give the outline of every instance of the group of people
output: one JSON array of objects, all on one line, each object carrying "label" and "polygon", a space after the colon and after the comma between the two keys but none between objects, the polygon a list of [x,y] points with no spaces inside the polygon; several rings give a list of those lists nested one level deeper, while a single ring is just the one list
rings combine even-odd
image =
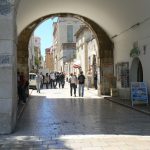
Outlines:
[{"label": "group of people", "polygon": [[[51,72],[49,75],[47,72],[45,76],[41,73],[38,72],[36,75],[35,80],[36,78],[36,88],[38,93],[40,93],[40,89],[43,88],[44,83],[46,85],[46,89],[48,89],[50,85],[50,88],[56,88],[58,84],[59,88],[62,88],[60,87],[64,88],[65,82],[65,75],[62,71],[61,73],[57,72]],[[72,73],[71,72],[69,80],[70,86],[70,94],[72,97],[73,90],[74,92],[74,96],[76,96],[76,92],[77,84],[79,85],[79,96],[84,96],[84,92],[85,76],[84,77],[83,72],[81,71],[79,76],[77,77],[75,73],[74,74]]]},{"label": "group of people", "polygon": [[39,71],[36,75],[35,80],[36,78],[36,84],[37,92],[41,93],[40,92],[40,89],[43,88],[44,84],[46,85],[46,89],[50,88],[53,89],[57,87],[58,84],[59,88],[64,88],[65,82],[65,74],[62,72],[52,72],[48,74],[47,72],[45,76],[41,73],[43,72],[39,73]]},{"label": "group of people", "polygon": [[[45,77],[42,73],[37,73],[36,76],[36,84],[37,92],[41,93],[40,92],[40,89],[43,88],[44,83],[46,85],[46,89],[48,89],[50,86],[51,90],[53,88],[55,89],[57,86],[57,84],[59,88],[64,88],[65,82],[65,75],[62,71],[61,73],[57,72],[51,72],[50,74],[46,73]],[[85,78],[84,74],[83,76],[83,72],[82,70],[77,78],[76,72],[75,74],[71,73],[69,79],[67,77],[67,80],[70,84],[70,97],[71,95],[72,97],[73,93],[76,98],[77,84],[78,86],[78,93],[79,97],[83,97],[84,95]],[[97,73],[95,73],[94,78],[94,84],[96,90],[97,88]],[[87,75],[87,79],[88,83],[87,82],[87,87],[89,90],[89,83],[91,79],[88,79],[88,73]]]},{"label": "group of people", "polygon": [[[41,93],[40,92],[40,89],[42,89],[45,83],[46,87],[46,89],[51,88],[56,88],[58,84],[59,89],[60,88],[64,88],[65,82],[65,74],[62,72],[56,72],[46,73],[45,77],[42,73],[37,72],[35,79],[36,79],[36,86],[37,92]],[[67,77],[67,80],[70,84],[70,94],[72,97],[73,93],[76,98],[77,85],[78,83],[78,91],[79,97],[83,97],[84,95],[85,75],[84,77],[83,72],[82,70],[77,78],[76,72],[75,74],[71,73],[69,79]],[[29,83],[23,72],[18,72],[17,74],[18,92],[18,96],[19,102],[26,103],[26,99],[28,95],[28,87]],[[97,90],[97,74],[95,74],[94,79],[95,90],[96,88]],[[87,75],[87,81],[88,79],[88,73]],[[89,86],[88,84],[87,87]]]},{"label": "group of people", "polygon": [[76,94],[77,84],[79,85],[78,89],[79,87],[79,96],[82,97],[84,96],[84,91],[85,77],[83,74],[83,71],[81,71],[79,76],[77,77],[75,73],[74,74],[72,73],[71,72],[69,80],[70,86],[70,94],[72,97],[73,91],[74,89],[74,95],[76,98]]},{"label": "group of people", "polygon": [[[76,93],[77,85],[78,83],[78,87],[79,97],[83,97],[84,95],[84,91],[85,79],[85,75],[84,77],[83,72],[82,70],[77,78],[76,73],[73,74],[72,72],[70,75],[69,81],[70,85],[70,95],[72,96],[74,90],[74,95],[76,98]],[[89,71],[87,74],[87,87],[88,91],[91,83],[92,78],[91,80],[91,75]],[[94,77],[94,86],[96,90],[97,88],[97,72],[95,72]]]}]

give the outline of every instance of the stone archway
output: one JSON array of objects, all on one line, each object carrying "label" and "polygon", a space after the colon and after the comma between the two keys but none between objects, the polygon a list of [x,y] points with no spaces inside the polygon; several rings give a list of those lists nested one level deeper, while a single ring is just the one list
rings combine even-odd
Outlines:
[{"label": "stone archway", "polygon": [[113,64],[114,60],[113,55],[113,47],[114,47],[113,43],[109,37],[106,33],[100,26],[90,19],[79,15],[68,13],[60,13],[58,14],[53,14],[45,16],[36,20],[27,26],[20,34],[18,38],[17,51],[18,55],[17,56],[18,63],[17,61],[18,67],[18,69],[23,71],[27,73],[25,74],[28,74],[28,45],[30,37],[33,32],[38,25],[42,22],[51,17],[65,17],[69,16],[70,17],[74,17],[84,22],[93,32],[96,38],[98,46],[98,56],[96,56],[98,72],[99,76],[98,77],[98,87],[99,95],[102,94],[110,94],[110,90],[112,81],[111,80],[113,76]]},{"label": "stone archway", "polygon": [[[0,117],[1,115],[0,124],[0,134],[6,134],[10,133],[15,129],[17,112],[17,67],[20,68],[28,74],[28,47],[29,39],[32,33],[39,23],[50,17],[55,16],[68,16],[75,17],[85,22],[94,33],[98,44],[98,50],[99,48],[97,59],[97,66],[99,69],[99,83],[98,83],[101,87],[99,85],[99,93],[106,94],[104,93],[109,93],[110,83],[109,77],[113,76],[113,47],[114,47],[113,43],[109,37],[103,29],[96,23],[90,19],[83,16],[78,15],[69,13],[65,13],[53,14],[41,17],[34,21],[25,28],[20,34],[17,41],[17,31],[16,20],[17,8],[20,0],[15,0],[10,3],[12,3],[10,11],[6,14],[0,14],[1,23],[0,21],[1,28],[1,32],[0,30],[1,35],[0,40],[1,38],[1,61],[3,61],[6,63],[1,63],[0,69],[1,77],[0,82],[1,80],[0,97],[1,95],[0,102]],[[17,44],[17,50],[15,49]]]}]

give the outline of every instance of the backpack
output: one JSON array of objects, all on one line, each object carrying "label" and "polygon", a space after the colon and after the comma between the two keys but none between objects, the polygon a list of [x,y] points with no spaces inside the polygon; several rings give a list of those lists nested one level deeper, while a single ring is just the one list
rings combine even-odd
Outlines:
[{"label": "backpack", "polygon": [[85,77],[82,75],[80,75],[78,79],[79,81],[79,83],[84,83],[84,81]]}]

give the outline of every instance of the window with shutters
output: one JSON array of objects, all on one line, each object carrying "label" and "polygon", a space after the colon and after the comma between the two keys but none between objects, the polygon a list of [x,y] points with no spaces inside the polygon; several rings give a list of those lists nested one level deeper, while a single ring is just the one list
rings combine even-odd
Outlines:
[{"label": "window with shutters", "polygon": [[67,41],[69,42],[73,42],[73,25],[67,25]]}]

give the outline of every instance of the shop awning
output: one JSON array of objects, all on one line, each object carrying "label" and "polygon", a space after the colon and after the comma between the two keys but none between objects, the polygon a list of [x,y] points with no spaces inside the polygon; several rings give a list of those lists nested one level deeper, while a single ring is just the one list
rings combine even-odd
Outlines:
[{"label": "shop awning", "polygon": [[73,66],[75,68],[81,68],[80,60],[75,60]]}]

